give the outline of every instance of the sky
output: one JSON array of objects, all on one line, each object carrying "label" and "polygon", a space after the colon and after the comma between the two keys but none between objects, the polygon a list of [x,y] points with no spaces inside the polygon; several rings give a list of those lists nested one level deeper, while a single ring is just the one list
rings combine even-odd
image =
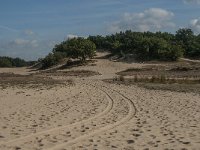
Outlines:
[{"label": "sky", "polygon": [[79,36],[86,37],[89,35],[106,35],[115,33],[121,31],[129,30],[138,31],[150,31],[154,32],[159,31],[175,33],[180,28],[191,28],[195,34],[200,34],[200,0],[0,0],[0,56],[20,57],[26,60],[36,60],[43,57],[52,51],[53,47],[68,38]]}]

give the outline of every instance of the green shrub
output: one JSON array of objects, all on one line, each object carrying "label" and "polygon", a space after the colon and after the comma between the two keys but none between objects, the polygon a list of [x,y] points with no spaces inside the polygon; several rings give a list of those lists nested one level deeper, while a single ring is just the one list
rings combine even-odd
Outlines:
[{"label": "green shrub", "polygon": [[55,56],[53,56],[55,55],[51,53],[47,55],[42,61],[42,69],[45,69],[49,67],[57,64],[58,62]]},{"label": "green shrub", "polygon": [[12,67],[12,63],[9,59],[5,57],[1,57],[0,60],[0,67]]},{"label": "green shrub", "polygon": [[4,57],[0,57],[0,67],[22,67],[31,65],[34,61],[26,61],[22,59],[18,58]]}]

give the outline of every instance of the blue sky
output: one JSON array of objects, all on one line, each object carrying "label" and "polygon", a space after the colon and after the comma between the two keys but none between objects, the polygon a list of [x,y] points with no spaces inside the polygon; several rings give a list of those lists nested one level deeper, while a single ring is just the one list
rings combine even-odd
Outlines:
[{"label": "blue sky", "polygon": [[174,33],[178,28],[185,27],[189,27],[193,29],[196,34],[200,34],[200,0],[0,0],[0,56],[20,57],[29,60],[34,60],[43,57],[51,51],[56,43],[58,43],[69,37],[95,35],[99,34],[104,35],[126,30],[130,29],[134,31],[166,31]]}]

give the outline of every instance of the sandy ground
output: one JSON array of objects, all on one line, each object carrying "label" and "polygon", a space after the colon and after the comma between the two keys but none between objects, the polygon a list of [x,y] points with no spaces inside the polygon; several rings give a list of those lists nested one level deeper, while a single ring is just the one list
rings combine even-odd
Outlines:
[{"label": "sandy ground", "polygon": [[[0,150],[66,150],[70,149],[75,150],[79,149],[92,150],[108,150],[113,149],[136,150],[161,149],[170,150],[174,149],[183,150],[200,150],[200,95],[196,93],[188,93],[145,89],[133,85],[127,86],[107,83],[102,81],[102,79],[112,78],[117,75],[115,73],[134,66],[141,67],[143,64],[130,64],[119,62],[114,62],[103,59],[97,59],[96,65],[84,66],[71,69],[74,70],[85,70],[98,71],[101,75],[81,78],[79,77],[55,77],[53,78],[72,79],[75,84],[71,85],[61,86],[57,85],[53,88],[29,88],[11,87],[0,90]],[[0,69],[0,73],[5,72],[11,72],[25,74],[29,74],[28,70],[24,68],[18,69]]]}]

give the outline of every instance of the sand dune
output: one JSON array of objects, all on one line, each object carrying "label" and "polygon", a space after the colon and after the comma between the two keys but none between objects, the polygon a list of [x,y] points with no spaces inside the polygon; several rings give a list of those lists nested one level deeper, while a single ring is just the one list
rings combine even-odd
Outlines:
[{"label": "sand dune", "polygon": [[[74,85],[56,85],[52,88],[45,87],[41,88],[28,88],[11,86],[1,90],[0,95],[0,150],[47,150],[90,149],[92,150],[97,149],[101,150],[120,149],[128,150],[139,149],[180,149],[184,150],[189,149],[200,149],[200,95],[196,93],[189,93],[155,90],[149,90],[133,85],[126,86],[121,84],[112,84],[102,81],[102,79],[112,78],[117,75],[115,73],[133,66],[141,67],[143,64],[130,64],[119,62],[114,62],[103,59],[97,59],[96,65],[84,66],[73,68],[70,70],[89,70],[97,72],[101,74],[90,77],[79,77],[55,76],[54,79],[73,80]],[[9,69],[9,72],[19,73],[19,71]],[[0,72],[8,72],[8,69],[0,69]],[[24,69],[22,74],[26,74],[28,70]]]}]

